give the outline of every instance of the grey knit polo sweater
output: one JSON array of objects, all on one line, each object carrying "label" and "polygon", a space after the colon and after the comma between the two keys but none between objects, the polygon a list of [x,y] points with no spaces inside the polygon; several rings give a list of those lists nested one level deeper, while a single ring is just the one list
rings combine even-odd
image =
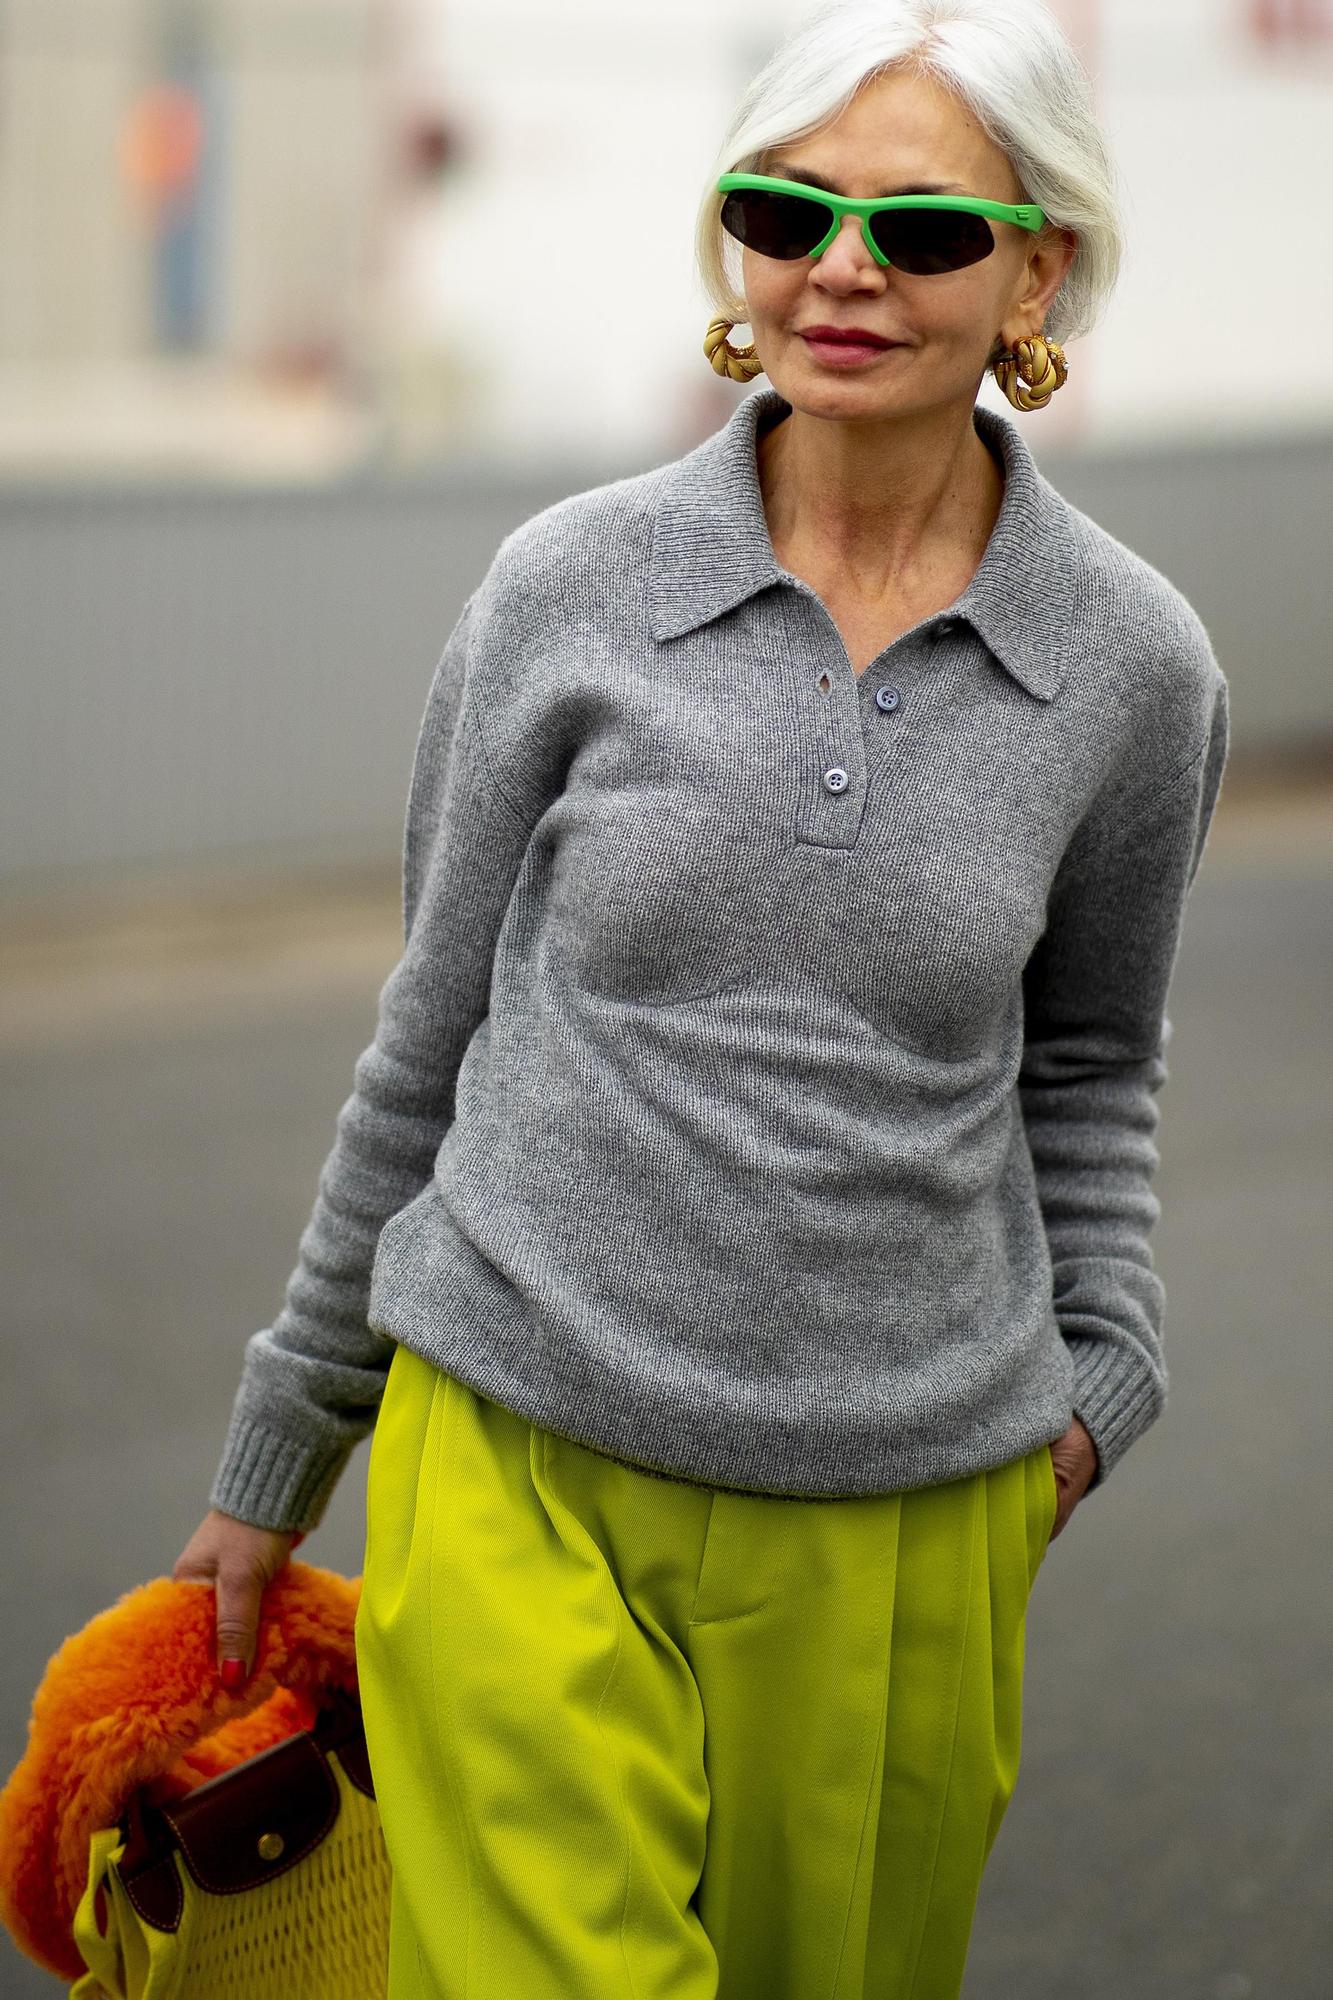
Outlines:
[{"label": "grey knit polo sweater", "polygon": [[507,535],[448,636],[426,700],[406,809],[403,953],[381,989],[375,1035],[359,1058],[280,1312],[250,1339],[210,1504],[261,1526],[308,1530],[319,1521],[349,1453],[372,1428],[397,1341],[529,1420],[649,1472],[751,1492],[825,1500],[947,1481],[1009,1460],[1083,1419],[1099,1450],[1097,1486],[1164,1407],[1163,1288],[1149,1247],[1170,978],[1227,751],[1227,685],[1199,616],[1167,578],[1056,493],[1011,420],[978,404],[973,423],[1006,472],[1002,509],[977,572],[953,605],[897,637],[858,677],[820,596],[777,562],[762,507],[755,439],[791,407],[768,385],[747,393],[718,432],[671,463],[564,498]]}]

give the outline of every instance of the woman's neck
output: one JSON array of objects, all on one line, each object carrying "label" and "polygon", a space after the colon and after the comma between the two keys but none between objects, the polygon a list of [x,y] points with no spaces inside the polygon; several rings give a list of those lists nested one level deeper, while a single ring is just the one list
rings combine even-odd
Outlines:
[{"label": "woman's neck", "polygon": [[1004,471],[976,429],[970,409],[961,430],[952,414],[947,431],[938,419],[852,424],[794,411],[759,435],[756,444],[760,489],[771,540],[779,562],[796,573],[840,578],[869,602],[909,594],[936,573],[977,566],[1004,502]]}]

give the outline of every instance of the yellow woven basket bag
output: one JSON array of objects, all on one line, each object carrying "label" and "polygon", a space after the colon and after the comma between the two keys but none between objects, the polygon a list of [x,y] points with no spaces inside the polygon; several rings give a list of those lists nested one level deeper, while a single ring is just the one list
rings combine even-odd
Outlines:
[{"label": "yellow woven basket bag", "polygon": [[215,1601],[211,1585],[155,1579],[96,1617],[53,1655],[33,1705],[27,1750],[0,1795],[0,1912],[19,1949],[70,1984],[70,2000],[370,2000],[386,1993],[390,1875],[362,1726],[355,1666],[354,1624],[360,1581],[289,1560],[265,1591],[252,1676],[236,1695],[221,1688],[214,1661]]}]

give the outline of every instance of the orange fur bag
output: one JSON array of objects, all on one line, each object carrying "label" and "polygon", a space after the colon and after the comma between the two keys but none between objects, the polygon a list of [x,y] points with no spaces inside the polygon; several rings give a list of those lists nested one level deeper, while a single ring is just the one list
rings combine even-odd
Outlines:
[{"label": "orange fur bag", "polygon": [[26,1750],[0,1795],[0,1914],[19,1948],[43,1968],[75,1983],[70,2000],[150,2000],[194,1993],[216,2000],[368,2000],[386,1989],[390,1876],[361,1721],[353,1632],[361,1580],[289,1560],[264,1590],[251,1677],[235,1694],[222,1687],[215,1663],[215,1598],[211,1584],[159,1578],[128,1592],[64,1642],[50,1660],[33,1703]]}]

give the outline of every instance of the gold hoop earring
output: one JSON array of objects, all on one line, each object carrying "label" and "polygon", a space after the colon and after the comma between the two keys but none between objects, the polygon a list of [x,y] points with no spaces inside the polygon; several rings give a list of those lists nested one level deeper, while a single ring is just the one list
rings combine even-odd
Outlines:
[{"label": "gold hoop earring", "polygon": [[718,374],[737,381],[748,381],[763,372],[763,364],[759,360],[753,343],[740,348],[733,347],[726,337],[737,322],[721,317],[716,317],[709,322],[704,342],[704,352]]},{"label": "gold hoop earring", "polygon": [[1067,363],[1062,346],[1042,334],[1021,338],[992,364],[994,376],[1004,394],[1015,408],[1024,411],[1045,407],[1054,393],[1067,379]]}]

